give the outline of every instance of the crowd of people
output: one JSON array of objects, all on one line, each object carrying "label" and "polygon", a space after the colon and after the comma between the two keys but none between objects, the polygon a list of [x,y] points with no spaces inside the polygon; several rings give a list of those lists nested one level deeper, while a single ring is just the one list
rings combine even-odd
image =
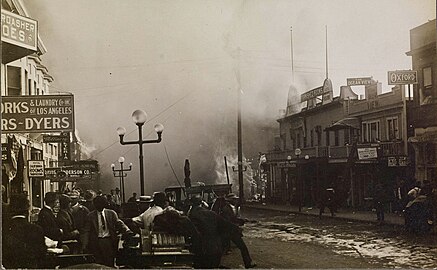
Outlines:
[{"label": "crowd of people", "polygon": [[[139,215],[130,219],[120,218],[121,206],[119,190],[115,189],[106,195],[101,192],[75,190],[62,194],[54,192],[47,192],[44,197],[44,205],[39,212],[35,224],[29,222],[29,210],[30,204],[26,194],[17,194],[11,197],[7,211],[3,217],[3,227],[9,232],[3,234],[3,267],[8,268],[51,268],[46,259],[49,251],[57,250],[64,254],[92,254],[96,263],[103,266],[114,267],[120,236],[122,240],[130,241],[142,229],[151,230],[155,226],[166,229],[169,233],[173,233],[184,236],[191,241],[191,251],[194,255],[194,267],[199,268],[220,268],[221,257],[229,250],[231,241],[240,249],[244,264],[246,268],[251,268],[256,265],[251,258],[247,247],[244,241],[241,226],[245,222],[237,216],[237,207],[238,198],[233,194],[217,198],[210,210],[200,197],[193,196],[189,201],[191,206],[187,214],[171,206],[165,192],[156,192],[153,196],[150,207]],[[138,202],[135,192],[128,202]]]}]

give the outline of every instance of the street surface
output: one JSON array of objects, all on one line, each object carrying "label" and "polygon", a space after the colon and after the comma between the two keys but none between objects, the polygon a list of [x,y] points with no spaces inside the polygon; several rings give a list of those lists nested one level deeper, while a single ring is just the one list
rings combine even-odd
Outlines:
[{"label": "street surface", "polygon": [[[321,220],[314,216],[287,214],[251,209],[246,209],[241,215],[251,221],[244,226],[244,238],[253,259],[257,264],[257,268],[437,268],[437,236],[415,236],[407,234],[400,227],[392,226],[378,226],[370,223],[345,221],[324,216]],[[238,249],[234,247],[231,254],[223,256],[222,265],[231,268],[243,268],[242,259]]]}]

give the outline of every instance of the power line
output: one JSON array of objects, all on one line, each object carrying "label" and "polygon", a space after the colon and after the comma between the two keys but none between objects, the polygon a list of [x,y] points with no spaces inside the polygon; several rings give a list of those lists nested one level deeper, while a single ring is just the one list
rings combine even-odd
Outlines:
[{"label": "power line", "polygon": [[[165,109],[156,115],[146,122],[147,123],[155,119],[165,112],[167,111],[175,105],[184,99],[189,95],[198,90],[193,90],[191,91],[170,105]],[[95,154],[95,157],[99,155],[111,147],[119,141],[117,140],[116,140],[108,146],[104,148],[104,149],[99,152]],[[134,129],[128,133],[126,134],[128,135],[134,132],[137,129]]]},{"label": "power line", "polygon": [[168,161],[174,175],[176,179],[179,184],[179,186],[181,186],[182,188],[182,186],[177,176],[173,167],[167,151],[165,143],[163,144],[164,146],[164,148],[166,155]]}]

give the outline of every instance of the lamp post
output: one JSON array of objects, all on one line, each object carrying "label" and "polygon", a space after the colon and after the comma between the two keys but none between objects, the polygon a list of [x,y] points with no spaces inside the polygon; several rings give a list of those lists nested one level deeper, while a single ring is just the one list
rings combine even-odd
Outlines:
[{"label": "lamp post", "polygon": [[303,185],[301,183],[302,179],[301,178],[301,174],[300,169],[301,171],[300,165],[299,158],[302,152],[300,148],[296,148],[295,150],[295,154],[297,158],[298,180],[298,185],[299,203],[298,208],[299,212],[301,212],[302,206],[302,187]]},{"label": "lamp post", "polygon": [[132,115],[133,122],[137,125],[138,129],[138,141],[124,141],[124,136],[126,132],[126,128],[122,127],[117,128],[117,132],[119,136],[120,140],[120,144],[125,145],[138,144],[139,148],[139,154],[140,176],[140,183],[141,195],[145,195],[144,171],[143,162],[143,144],[157,143],[161,143],[161,138],[164,127],[163,125],[159,123],[154,126],[155,131],[157,134],[158,138],[154,140],[142,140],[142,128],[147,119],[147,114],[142,110],[135,110]]},{"label": "lamp post", "polygon": [[[241,156],[239,154],[237,165],[238,163],[238,167],[236,170],[234,165],[232,168],[234,172],[238,172],[239,186],[239,196],[240,206],[244,201],[244,192],[243,187],[244,189],[243,182],[243,171],[244,173],[247,169],[247,165],[246,167],[245,165],[243,169],[243,162],[239,160]],[[239,151],[240,153],[240,150]]]},{"label": "lamp post", "polygon": [[129,164],[129,168],[128,169],[124,169],[123,166],[125,159],[124,157],[119,157],[118,162],[119,160],[120,165],[120,169],[115,169],[115,165],[111,163],[111,167],[113,172],[114,177],[116,177],[120,178],[120,187],[122,194],[122,202],[125,203],[125,196],[124,181],[124,177],[128,177],[126,176],[128,175],[123,172],[131,171],[132,167],[132,163]]}]

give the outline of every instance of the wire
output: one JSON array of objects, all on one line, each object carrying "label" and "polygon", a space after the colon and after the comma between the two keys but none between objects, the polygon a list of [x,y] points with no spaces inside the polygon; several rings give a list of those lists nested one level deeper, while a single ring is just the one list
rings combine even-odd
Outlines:
[{"label": "wire", "polygon": [[[146,122],[147,123],[155,119],[178,103],[184,99],[189,95],[198,90],[193,90],[191,91],[170,105],[165,109],[156,115]],[[102,150],[94,155],[94,157],[98,156],[99,155],[114,145],[119,141],[117,140],[113,142],[113,143],[106,147]],[[134,129],[128,133],[126,134],[128,135],[134,132],[137,129]]]},{"label": "wire", "polygon": [[163,143],[165,152],[166,154],[167,159],[174,175],[179,185],[179,186],[183,187],[182,186],[176,174],[170,159],[168,153],[165,143]]}]

